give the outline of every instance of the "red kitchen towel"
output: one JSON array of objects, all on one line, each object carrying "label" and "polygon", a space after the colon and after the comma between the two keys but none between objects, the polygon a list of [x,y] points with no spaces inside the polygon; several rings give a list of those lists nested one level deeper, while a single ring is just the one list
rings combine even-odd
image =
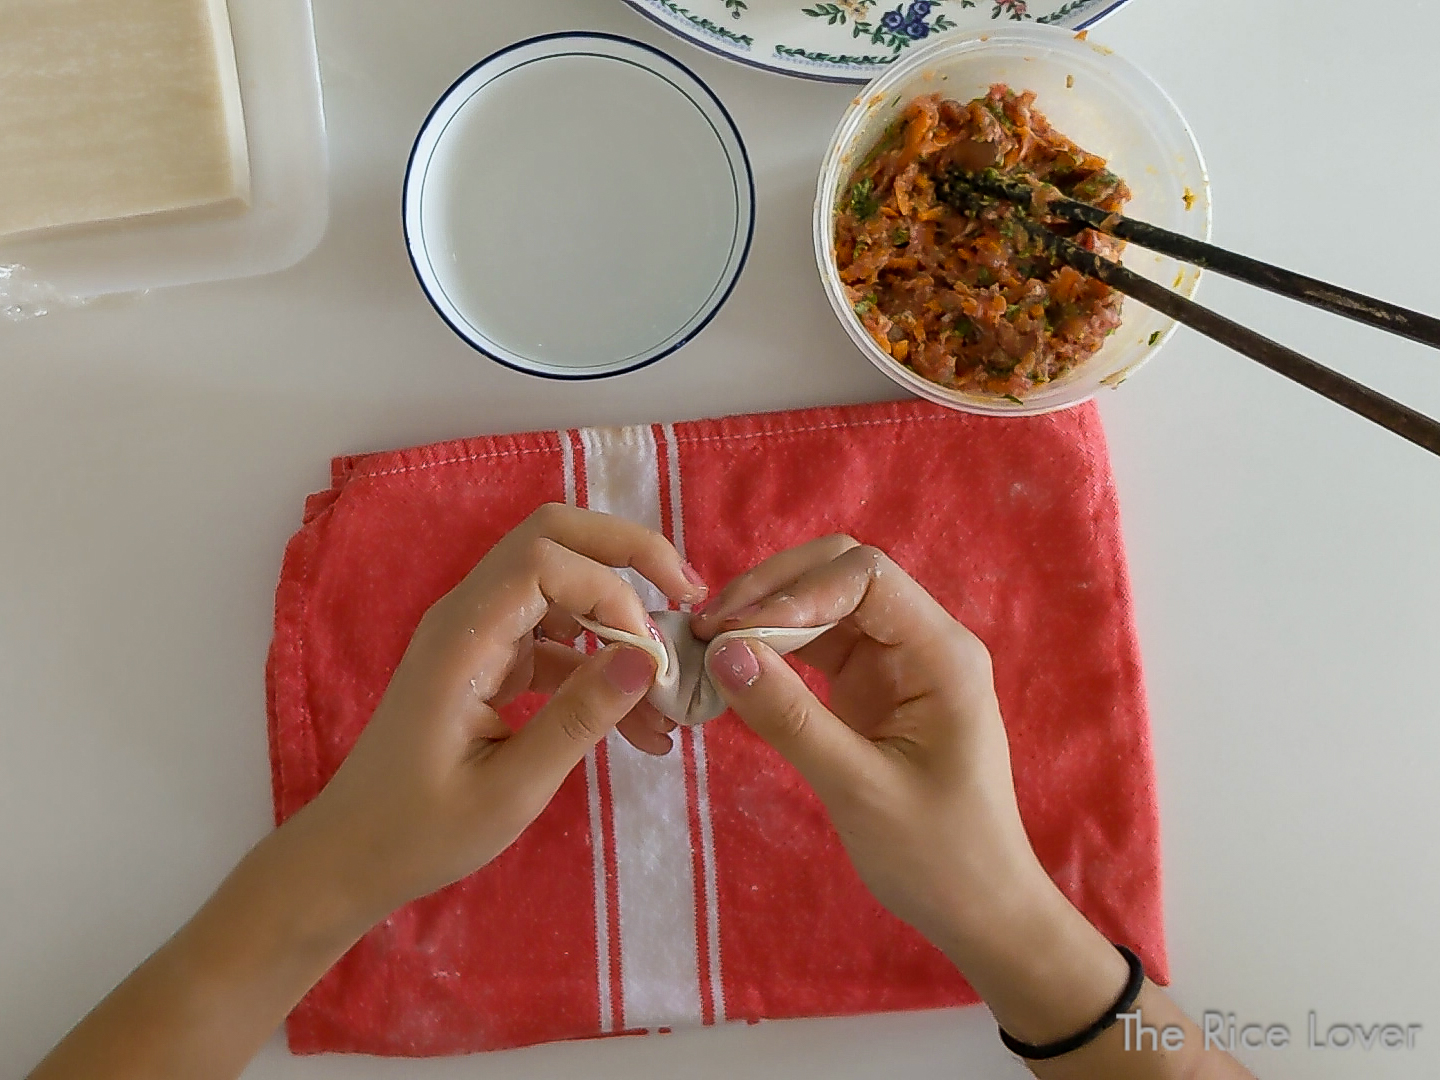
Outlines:
[{"label": "red kitchen towel", "polygon": [[[1063,890],[1108,938],[1135,946],[1152,975],[1165,980],[1157,818],[1148,724],[1114,489],[1098,415],[1091,406],[1031,419],[982,419],[912,401],[649,426],[504,435],[336,460],[332,488],[307,500],[304,524],[286,550],[267,676],[276,821],[284,821],[323,789],[367,721],[423,612],[540,503],[557,500],[623,515],[665,532],[714,587],[776,551],[839,530],[885,549],[990,647],[1010,739],[1020,808],[1039,857]],[[393,915],[356,945],[294,1010],[287,1025],[292,1051],[418,1056],[452,1054],[607,1034],[766,1018],[843,1015],[974,1003],[976,996],[939,953],[877,905],[856,877],[816,798],[787,764],[729,714],[697,729],[681,729],[671,755],[651,759],[612,735],[566,781],[552,804],[510,849],[478,873]],[[520,724],[538,705],[519,701],[507,719]]]}]

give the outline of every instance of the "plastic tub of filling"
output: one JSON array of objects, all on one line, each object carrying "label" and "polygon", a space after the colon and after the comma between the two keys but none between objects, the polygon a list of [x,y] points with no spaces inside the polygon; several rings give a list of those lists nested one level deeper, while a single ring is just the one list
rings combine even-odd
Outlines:
[{"label": "plastic tub of filling", "polygon": [[[1162,348],[1177,327],[1174,321],[1126,297],[1119,326],[1096,353],[1052,381],[1031,389],[1020,400],[979,392],[953,389],[928,380],[884,351],[861,322],[841,280],[835,256],[835,219],[857,167],[914,98],[936,93],[963,103],[984,96],[994,83],[1036,92],[1035,106],[1054,127],[1085,150],[1107,159],[1108,168],[1125,180],[1133,193],[1124,214],[1195,238],[1209,239],[1211,217],[1209,182],[1197,142],[1175,104],[1146,74],[1099,42],[1047,26],[1026,25],[944,40],[915,52],[863,89],[841,120],[822,165],[813,218],[815,254],[824,289],[838,319],[858,348],[886,375],[921,397],[964,411],[990,415],[1033,415],[1068,407],[1092,398],[1101,388],[1117,386]],[[1128,268],[1188,296],[1195,294],[1201,271],[1131,244],[1122,259]]]}]

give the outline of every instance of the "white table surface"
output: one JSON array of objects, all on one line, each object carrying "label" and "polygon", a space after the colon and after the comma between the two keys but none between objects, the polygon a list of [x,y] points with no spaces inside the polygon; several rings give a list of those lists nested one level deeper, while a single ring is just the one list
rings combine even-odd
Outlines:
[{"label": "white table surface", "polygon": [[[307,492],[326,486],[330,456],[500,430],[678,418],[895,396],[837,329],[816,284],[807,230],[816,163],[851,89],[779,79],[699,53],[610,0],[462,3],[456,0],[316,0],[333,161],[333,224],[315,256],[281,276],[177,290],[0,327],[0,1048],[0,1074],[19,1074],[191,912],[271,821],[262,678],[279,557]],[[1155,363],[1103,402],[1122,499],[1153,713],[1165,842],[1165,891],[1176,995],[1187,1006],[1289,1025],[1302,1044],[1306,1020],[1422,1023],[1415,1050],[1264,1050],[1243,1055],[1263,1077],[1415,1077],[1440,1075],[1437,667],[1440,663],[1440,462],[1184,330]],[[755,160],[760,203],[755,251],[732,301],[698,341],[651,370],[593,385],[560,386],[505,371],[470,352],[431,314],[402,252],[397,201],[404,161],[419,122],[455,75],[497,47],[535,32],[600,28],[654,42],[693,65],[734,112]],[[1094,33],[1159,79],[1192,121],[1213,172],[1218,242],[1421,308],[1440,309],[1440,226],[1434,207],[1440,6],[1409,0],[1361,5],[1333,0],[1135,0]],[[982,1010],[727,1028],[426,1063],[291,1058],[275,1039],[246,1075],[278,1077],[925,1077],[1018,1076]],[[1201,298],[1440,416],[1440,360],[1422,348],[1211,278]],[[1358,196],[1366,178],[1382,183],[1374,211]]]}]

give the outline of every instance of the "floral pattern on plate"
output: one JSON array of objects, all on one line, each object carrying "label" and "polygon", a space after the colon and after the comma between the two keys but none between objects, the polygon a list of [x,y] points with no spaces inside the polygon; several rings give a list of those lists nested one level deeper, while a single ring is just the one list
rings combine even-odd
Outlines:
[{"label": "floral pattern on plate", "polygon": [[904,53],[911,45],[956,30],[972,30],[998,20],[1032,21],[1076,29],[1089,26],[1128,0],[900,0],[892,6],[889,0],[626,0],[631,6],[673,32],[706,49],[750,65],[785,74],[829,81],[865,82]]}]

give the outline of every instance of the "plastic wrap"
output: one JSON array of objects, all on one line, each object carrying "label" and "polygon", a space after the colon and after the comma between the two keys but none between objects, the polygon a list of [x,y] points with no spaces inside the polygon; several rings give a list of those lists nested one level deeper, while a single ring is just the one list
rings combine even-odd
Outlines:
[{"label": "plastic wrap", "polygon": [[57,310],[80,307],[90,303],[90,299],[69,294],[37,276],[25,267],[17,264],[0,263],[0,319],[11,322],[20,322],[46,315]]},{"label": "plastic wrap", "polygon": [[242,213],[216,216],[160,215],[100,226],[40,232],[0,241],[0,322],[23,320],[87,305],[104,296],[133,296],[153,289],[254,276],[291,267],[318,245],[328,221],[328,164],[320,81],[310,0],[250,0],[229,5],[248,138],[252,186],[250,207]]}]

